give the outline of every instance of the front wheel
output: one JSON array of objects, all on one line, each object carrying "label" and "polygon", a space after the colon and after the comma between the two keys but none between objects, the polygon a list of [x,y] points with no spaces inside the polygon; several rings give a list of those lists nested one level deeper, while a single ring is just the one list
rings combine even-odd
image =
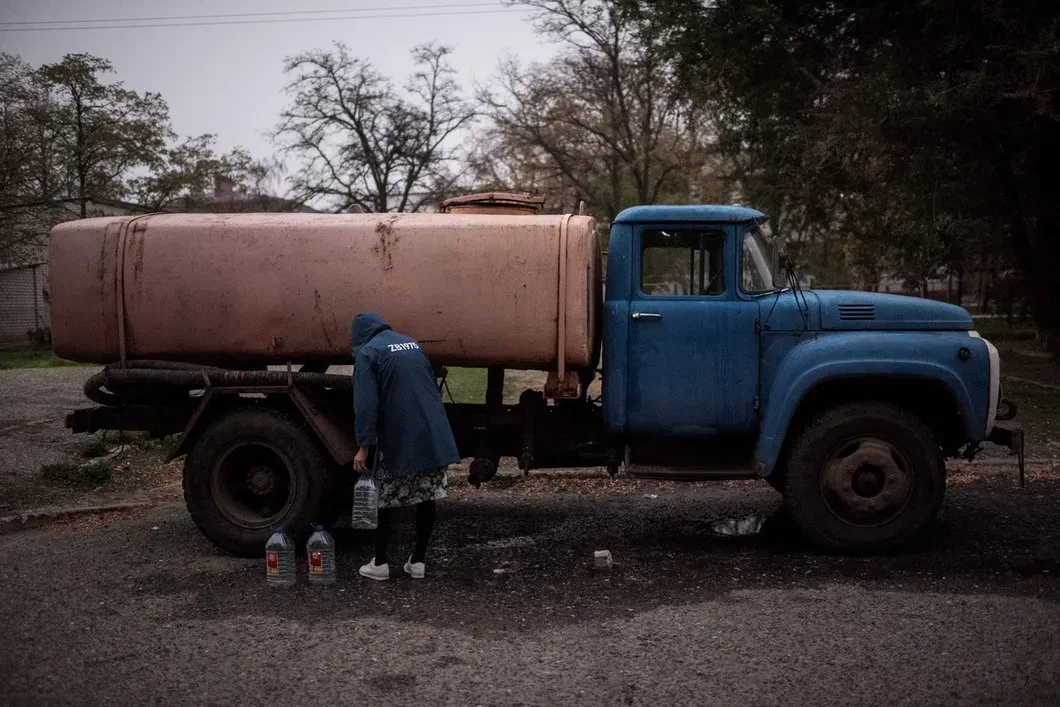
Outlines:
[{"label": "front wheel", "polygon": [[912,540],[933,522],[941,506],[945,487],[945,473],[938,447],[930,430],[916,415],[889,403],[867,402],[837,406],[820,415],[800,433],[793,446],[784,481],[785,504],[799,529],[817,544],[830,550],[848,552],[873,552],[894,549]]},{"label": "front wheel", "polygon": [[335,480],[331,465],[305,425],[299,420],[279,410],[262,407],[245,407],[226,411],[201,434],[185,461],[183,485],[186,504],[196,525],[215,545],[234,554],[248,557],[261,556],[272,526],[283,526],[290,535],[299,538],[307,534],[311,521],[326,522]]}]

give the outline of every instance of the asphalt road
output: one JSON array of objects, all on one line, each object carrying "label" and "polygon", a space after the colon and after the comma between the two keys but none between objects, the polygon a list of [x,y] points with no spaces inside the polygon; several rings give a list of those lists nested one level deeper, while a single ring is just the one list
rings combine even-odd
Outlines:
[{"label": "asphalt road", "polygon": [[[772,517],[757,536],[720,537],[717,524],[771,512],[780,498],[762,484],[680,485],[505,479],[486,492],[458,491],[444,505],[426,580],[373,583],[355,576],[356,567],[370,555],[365,536],[340,532],[339,583],[332,588],[267,589],[262,562],[225,557],[208,545],[176,502],[133,515],[89,520],[0,536],[0,703],[194,703],[539,704],[1058,704],[1060,698],[1060,477],[1045,471],[1021,491],[1008,476],[954,474],[938,532],[907,554],[864,558],[821,556],[793,541],[782,519]],[[592,551],[609,548],[618,564],[609,574],[592,570]],[[395,548],[392,565],[405,557]]]},{"label": "asphalt road", "polygon": [[64,426],[65,413],[94,404],[83,395],[83,383],[98,370],[97,366],[56,368],[0,370],[0,476],[36,473],[42,464],[58,461],[68,452],[84,441],[84,437],[73,436]]}]

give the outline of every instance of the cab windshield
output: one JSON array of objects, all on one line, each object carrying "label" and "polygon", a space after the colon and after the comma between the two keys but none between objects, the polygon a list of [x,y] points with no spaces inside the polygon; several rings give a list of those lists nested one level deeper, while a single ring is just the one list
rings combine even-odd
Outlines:
[{"label": "cab windshield", "polygon": [[749,294],[758,294],[772,292],[779,288],[774,286],[774,273],[778,272],[779,249],[776,240],[769,229],[768,223],[764,222],[745,231],[743,238],[741,264],[741,283],[743,291]]}]

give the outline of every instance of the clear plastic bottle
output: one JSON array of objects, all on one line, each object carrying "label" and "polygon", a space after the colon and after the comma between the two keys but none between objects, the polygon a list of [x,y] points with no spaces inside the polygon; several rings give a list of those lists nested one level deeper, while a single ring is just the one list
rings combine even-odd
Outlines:
[{"label": "clear plastic bottle", "polygon": [[321,526],[314,523],[312,527],[314,531],[308,540],[306,545],[309,571],[308,576],[310,585],[332,585],[336,580],[335,551],[335,544],[331,535]]},{"label": "clear plastic bottle", "polygon": [[378,527],[378,487],[373,470],[362,474],[360,478],[355,484],[353,509],[351,519],[351,527],[355,529],[371,530]]},{"label": "clear plastic bottle", "polygon": [[295,544],[284,532],[281,527],[275,527],[266,544],[265,553],[266,559],[267,585],[271,587],[284,588],[294,587],[296,580]]}]

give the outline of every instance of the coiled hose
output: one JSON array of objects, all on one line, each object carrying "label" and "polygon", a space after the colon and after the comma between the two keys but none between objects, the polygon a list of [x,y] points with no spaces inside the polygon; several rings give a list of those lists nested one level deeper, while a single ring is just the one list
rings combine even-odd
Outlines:
[{"label": "coiled hose", "polygon": [[[179,394],[211,387],[236,386],[285,386],[289,380],[287,371],[245,371],[167,361],[134,360],[126,362],[126,367],[108,366],[87,380],[84,387],[85,395],[94,402],[104,405],[119,405],[142,401],[144,389],[148,388],[152,394],[162,388]],[[348,390],[352,388],[352,376],[319,373],[292,372],[290,380],[295,384]]]}]

